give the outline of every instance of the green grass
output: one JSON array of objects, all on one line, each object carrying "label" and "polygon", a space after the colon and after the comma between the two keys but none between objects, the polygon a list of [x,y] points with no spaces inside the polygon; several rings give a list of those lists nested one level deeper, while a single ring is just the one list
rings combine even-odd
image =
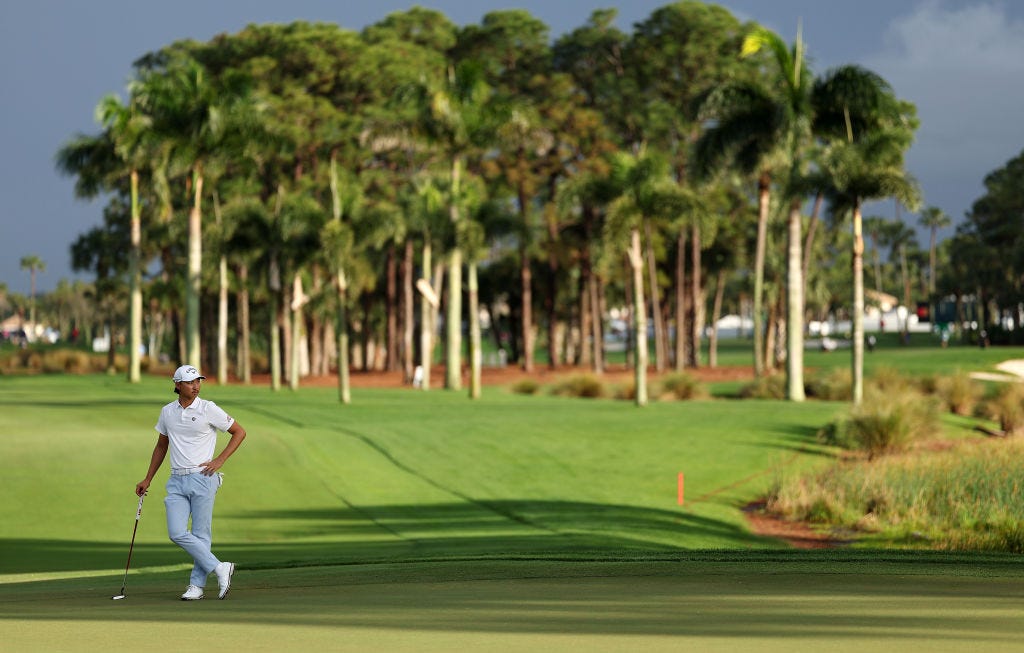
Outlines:
[{"label": "green grass", "polygon": [[[690,548],[729,548],[765,544],[747,531],[737,506],[766,490],[772,466],[827,462],[827,451],[813,441],[814,432],[834,415],[837,405],[822,403],[800,407],[777,402],[749,402],[726,408],[717,401],[658,402],[641,411],[627,402],[560,398],[489,391],[480,402],[469,402],[462,393],[356,390],[353,406],[340,407],[331,388],[271,393],[267,388],[209,387],[203,395],[219,402],[246,427],[251,435],[226,468],[225,490],[218,501],[217,542],[242,548],[254,564],[280,564],[283,557],[340,562],[426,556],[457,550],[488,554]],[[137,387],[107,376],[4,378],[0,407],[0,451],[8,500],[0,508],[1,524],[20,524],[15,533],[30,551],[39,541],[69,539],[86,542],[116,542],[133,507],[132,488],[144,472],[156,436],[153,426],[159,406],[173,397],[166,381],[149,379]],[[164,543],[163,525],[151,520],[139,531],[139,543]],[[684,472],[689,500],[683,510],[676,505],[677,473]],[[145,511],[161,513],[159,481]],[[17,556],[0,563],[0,573],[25,562]],[[159,564],[178,557],[169,545]],[[41,504],[48,519],[35,519]]]},{"label": "green grass", "polygon": [[[339,406],[334,389],[271,392],[268,388],[206,385],[202,395],[221,404],[246,427],[250,436],[229,463],[215,518],[214,549],[241,569],[229,602],[179,603],[189,565],[164,532],[163,468],[144,505],[125,601],[109,601],[120,586],[137,501],[131,491],[144,472],[156,437],[153,427],[160,406],[174,398],[167,380],[149,378],[131,387],[118,376],[0,377],[0,624],[9,650],[110,650],[198,636],[219,650],[295,650],[314,646],[331,650],[558,650],[575,647],[585,650],[792,650],[794,645],[835,650],[885,650],[884,643],[898,637],[908,650],[943,650],[970,640],[978,650],[1010,650],[1017,642],[1022,571],[1020,556],[943,556],[935,554],[796,553],[748,531],[740,507],[765,493],[780,471],[824,469],[835,451],[817,443],[813,434],[844,406],[830,402],[726,401],[655,402],[642,410],[625,401],[558,398],[487,389],[482,400],[472,403],[461,393],[355,389],[352,406]],[[686,504],[676,505],[677,473],[686,473]]]}]

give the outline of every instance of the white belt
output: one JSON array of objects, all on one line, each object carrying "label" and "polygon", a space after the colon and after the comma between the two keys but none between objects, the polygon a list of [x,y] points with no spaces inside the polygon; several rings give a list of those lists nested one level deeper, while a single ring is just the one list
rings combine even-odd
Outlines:
[{"label": "white belt", "polygon": [[189,475],[200,472],[205,471],[206,467],[196,466],[198,467],[174,468],[171,469],[171,475]]}]

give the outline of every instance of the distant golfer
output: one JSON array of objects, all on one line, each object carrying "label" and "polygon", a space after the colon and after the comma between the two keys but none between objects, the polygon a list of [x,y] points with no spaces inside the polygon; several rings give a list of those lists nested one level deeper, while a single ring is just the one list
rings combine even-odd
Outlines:
[{"label": "distant golfer", "polygon": [[[218,471],[246,437],[245,429],[213,402],[198,398],[201,380],[205,379],[194,366],[185,365],[178,368],[173,375],[174,391],[179,398],[163,407],[155,428],[159,434],[145,479],[136,485],[136,494],[140,496],[146,493],[169,449],[171,474],[166,486],[167,494],[165,501],[169,538],[195,559],[189,584],[181,600],[202,600],[208,575],[216,572],[219,588],[218,599],[224,599],[228,595],[235,566],[233,562],[221,562],[211,551],[212,520],[215,497],[224,477]],[[219,456],[214,457],[217,431],[227,431],[232,437]],[[190,532],[188,528],[190,516],[192,523]]]}]

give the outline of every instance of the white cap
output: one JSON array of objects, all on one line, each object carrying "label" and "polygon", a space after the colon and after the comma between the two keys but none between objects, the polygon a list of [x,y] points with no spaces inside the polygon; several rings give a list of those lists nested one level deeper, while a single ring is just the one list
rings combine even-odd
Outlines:
[{"label": "white cap", "polygon": [[205,379],[206,377],[201,375],[196,367],[189,365],[183,365],[176,370],[173,376],[173,382],[189,382],[198,379]]}]

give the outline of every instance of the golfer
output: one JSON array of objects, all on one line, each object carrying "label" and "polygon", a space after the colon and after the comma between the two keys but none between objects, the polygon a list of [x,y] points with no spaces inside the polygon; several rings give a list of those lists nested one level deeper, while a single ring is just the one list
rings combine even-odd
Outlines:
[{"label": "golfer", "polygon": [[[180,397],[162,408],[156,429],[159,434],[145,479],[136,485],[136,495],[141,496],[145,494],[169,450],[171,470],[165,501],[169,538],[195,559],[189,584],[181,600],[202,600],[208,575],[212,572],[217,576],[219,588],[218,599],[227,597],[235,567],[234,563],[221,561],[211,552],[212,520],[215,497],[224,477],[219,471],[247,436],[244,428],[213,402],[199,398],[201,380],[205,379],[194,366],[185,365],[178,368],[173,375],[174,391]],[[219,456],[214,457],[217,431],[226,431],[232,437]],[[191,516],[191,531],[187,528]]]}]

